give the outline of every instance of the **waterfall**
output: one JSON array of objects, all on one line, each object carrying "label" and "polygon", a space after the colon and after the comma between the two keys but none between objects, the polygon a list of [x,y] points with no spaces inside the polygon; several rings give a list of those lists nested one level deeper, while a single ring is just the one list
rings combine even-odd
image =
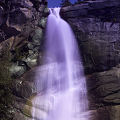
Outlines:
[{"label": "waterfall", "polygon": [[50,14],[48,17],[46,32],[45,48],[43,60],[43,65],[38,67],[36,71],[35,85],[36,85],[37,96],[35,96],[32,102],[33,105],[31,113],[32,111],[33,120],[89,120],[88,104],[87,95],[86,84],[86,80],[84,76],[82,63],[79,52],[75,37],[68,23],[61,18],[59,14],[60,10],[60,8],[53,8],[55,9],[50,9]]}]

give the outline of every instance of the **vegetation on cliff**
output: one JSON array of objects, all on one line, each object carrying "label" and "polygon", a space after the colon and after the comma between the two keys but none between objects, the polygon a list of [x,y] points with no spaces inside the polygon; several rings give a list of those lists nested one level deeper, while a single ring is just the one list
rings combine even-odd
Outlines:
[{"label": "vegetation on cliff", "polygon": [[72,5],[70,1],[68,0],[62,0],[61,5],[63,7],[69,6]]},{"label": "vegetation on cliff", "polygon": [[8,48],[6,48],[0,51],[0,99],[1,97],[0,102],[0,119],[3,120],[8,120],[12,119],[13,115],[12,108],[12,104],[14,100],[13,99],[11,88],[12,84],[12,80],[11,75],[9,70],[11,63],[10,64],[11,58],[10,52]]}]

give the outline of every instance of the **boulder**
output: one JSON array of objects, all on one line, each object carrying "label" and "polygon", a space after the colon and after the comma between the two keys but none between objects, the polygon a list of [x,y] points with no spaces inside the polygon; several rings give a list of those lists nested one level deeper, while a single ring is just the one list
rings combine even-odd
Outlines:
[{"label": "boulder", "polygon": [[20,77],[22,75],[26,72],[26,66],[19,66],[18,63],[12,63],[12,66],[10,68],[10,72],[12,75],[12,76],[16,77]]},{"label": "boulder", "polygon": [[38,61],[38,56],[39,56],[38,52],[35,52],[31,50],[29,50],[29,54],[26,59],[25,57],[21,59],[23,60],[21,61],[25,61],[30,68],[31,68],[37,65]]},{"label": "boulder", "polygon": [[43,28],[45,28],[47,20],[47,19],[43,17],[39,22],[39,26]]},{"label": "boulder", "polygon": [[120,120],[120,105],[115,105],[117,106],[110,106],[102,107],[98,109],[97,110],[97,120],[102,120],[100,119],[105,120]]},{"label": "boulder", "polygon": [[119,82],[120,78],[120,67],[118,66],[111,69],[111,70],[98,73],[95,73],[88,77],[87,84],[88,82],[88,88],[89,94],[95,96],[94,98],[93,96],[93,98],[95,102],[95,103],[100,105],[101,104],[102,106],[107,105],[111,105],[120,104],[120,83],[119,85],[120,81]]}]

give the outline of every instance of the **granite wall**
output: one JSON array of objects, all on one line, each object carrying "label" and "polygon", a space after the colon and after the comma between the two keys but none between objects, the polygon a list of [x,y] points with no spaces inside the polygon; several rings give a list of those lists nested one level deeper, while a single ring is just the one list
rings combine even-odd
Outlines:
[{"label": "granite wall", "polygon": [[72,27],[78,42],[82,58],[86,76],[88,88],[88,94],[90,103],[90,107],[92,118],[92,119],[97,120],[120,120],[120,115],[119,117],[120,109],[120,76],[119,78],[120,72],[120,66],[119,68],[120,60],[120,1],[118,0],[100,0],[96,1],[89,1],[85,3],[74,5],[73,6],[63,7],[61,10],[61,14],[62,18],[66,20],[71,26]]}]

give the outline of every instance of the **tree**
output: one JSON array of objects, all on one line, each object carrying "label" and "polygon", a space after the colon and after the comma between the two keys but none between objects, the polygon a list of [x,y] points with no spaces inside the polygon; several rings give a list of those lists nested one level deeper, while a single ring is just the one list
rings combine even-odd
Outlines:
[{"label": "tree", "polygon": [[95,0],[76,0],[78,1],[74,3],[77,4],[89,3],[87,2],[91,1],[97,1]]},{"label": "tree", "polygon": [[61,3],[62,8],[63,7],[71,5],[71,2],[68,0],[62,0]]}]

